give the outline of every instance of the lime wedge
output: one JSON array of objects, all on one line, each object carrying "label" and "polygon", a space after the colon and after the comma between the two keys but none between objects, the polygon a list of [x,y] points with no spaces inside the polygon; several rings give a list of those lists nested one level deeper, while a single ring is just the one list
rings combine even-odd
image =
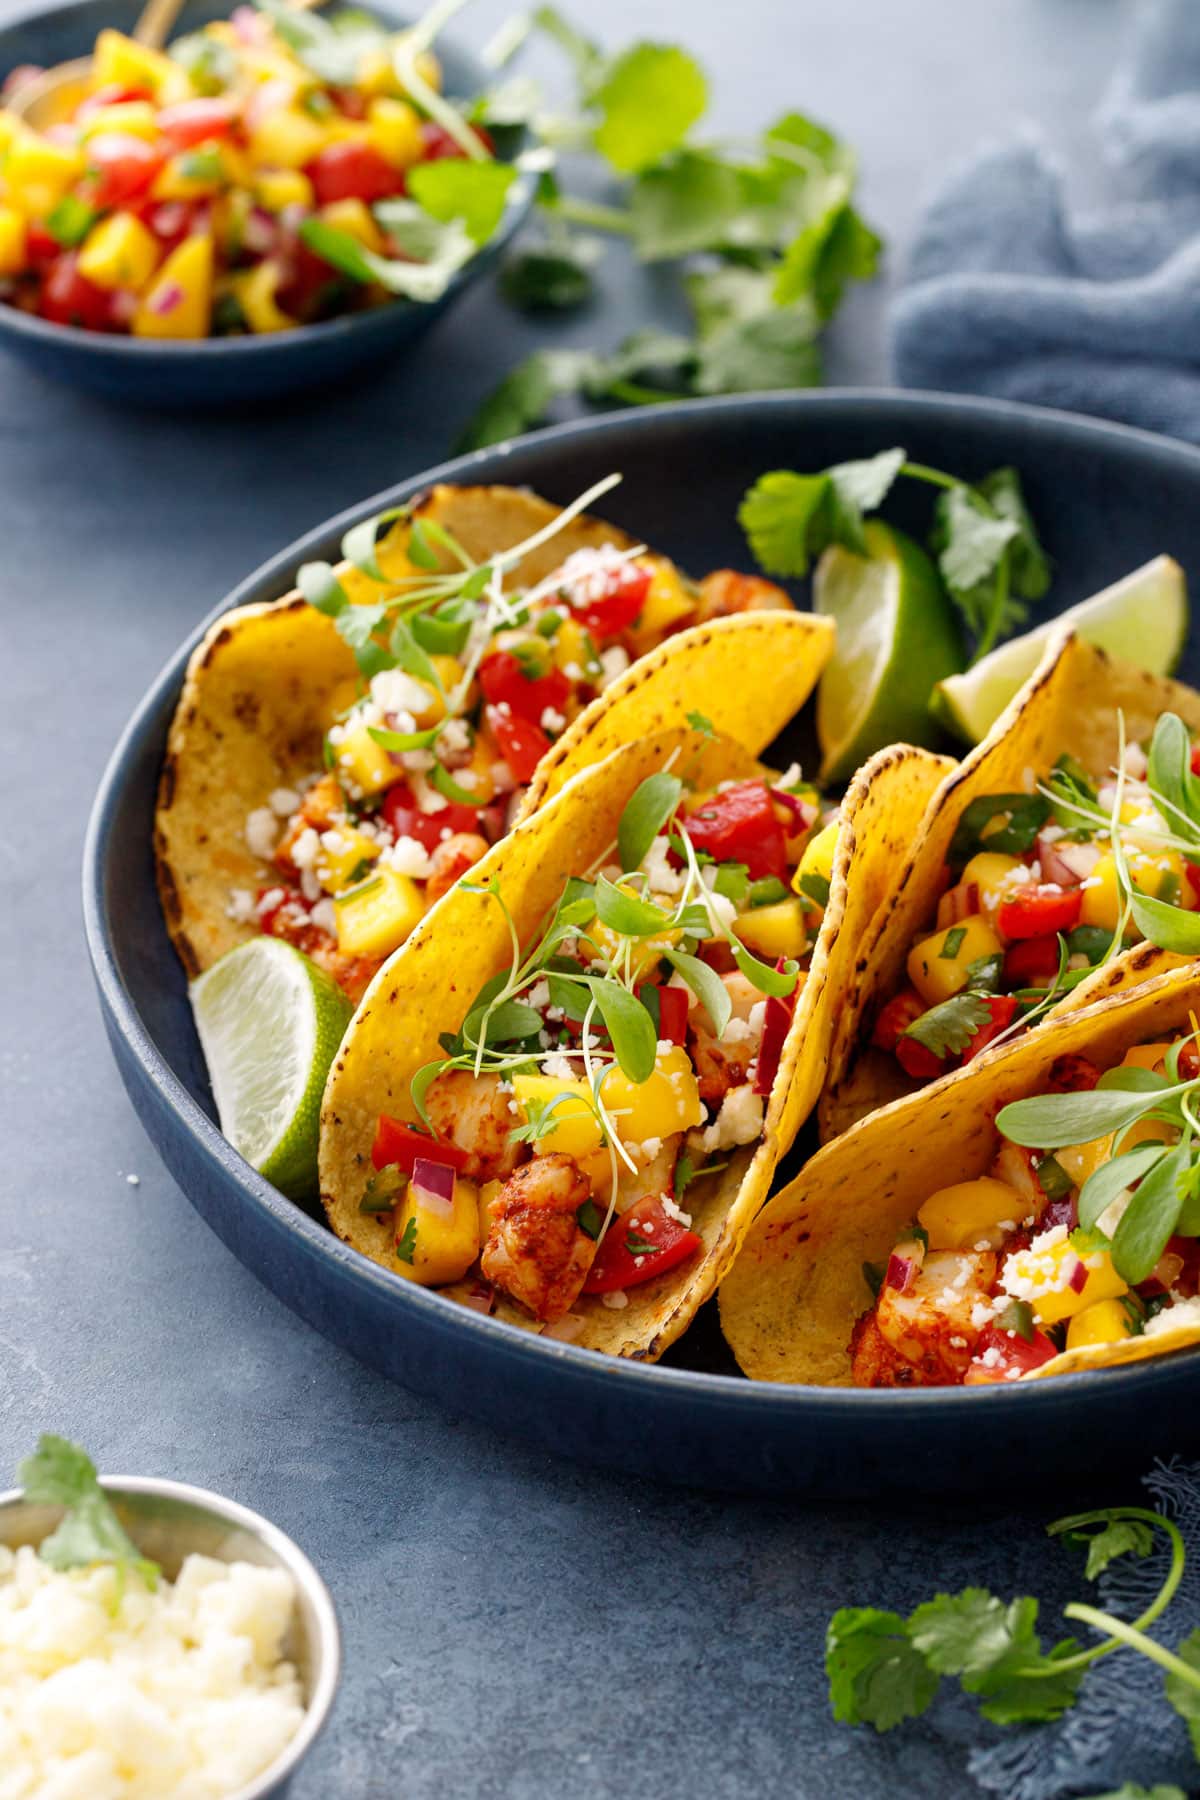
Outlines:
[{"label": "lime wedge", "polygon": [[873,520],[864,528],[869,554],[865,559],[835,544],[823,553],[814,574],[813,609],[831,615],[837,623],[837,646],[818,687],[816,723],[822,756],[821,781],[844,781],[875,751],[894,742],[929,744],[937,738],[929,713],[929,694],[935,683],[963,667],[963,647],[957,617],[929,558],[916,543],[881,521]]},{"label": "lime wedge", "polygon": [[244,1159],[289,1197],[304,1200],[316,1194],[320,1106],[327,1074],[354,1010],[334,982],[304,954],[280,940],[264,934],[231,950],[191,984],[190,995],[199,1038],[205,1055],[222,1131]]},{"label": "lime wedge", "polygon": [[934,714],[948,729],[971,745],[979,742],[1038,664],[1052,631],[1065,624],[1073,625],[1084,639],[1157,675],[1169,675],[1178,663],[1188,631],[1188,607],[1185,574],[1171,557],[1162,554],[1093,597],[1069,609],[1050,622],[995,649],[966,673],[954,675],[939,684],[930,703]]}]

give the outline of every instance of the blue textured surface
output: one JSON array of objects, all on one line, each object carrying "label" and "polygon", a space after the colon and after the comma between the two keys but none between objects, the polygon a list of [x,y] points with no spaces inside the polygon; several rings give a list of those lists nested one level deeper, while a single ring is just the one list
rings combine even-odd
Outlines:
[{"label": "blue textured surface", "polygon": [[[505,1441],[387,1383],[330,1346],[277,1303],[211,1235],[155,1160],[105,1049],[80,939],[76,875],[85,817],[104,761],[132,705],[175,645],[252,565],[332,511],[437,460],[494,375],[537,337],[480,289],[430,333],[419,356],[340,399],[199,422],[122,414],[0,363],[0,654],[4,755],[0,762],[0,1000],[6,1032],[0,1050],[0,1468],[10,1470],[41,1428],[84,1437],[105,1465],[188,1478],[244,1499],[294,1533],[332,1581],[347,1637],[347,1675],[335,1723],[295,1788],[295,1800],[556,1800],[559,1794],[677,1796],[964,1796],[965,1746],[980,1736],[966,1714],[881,1740],[832,1726],[818,1662],[828,1612],[848,1600],[910,1605],[937,1586],[984,1578],[998,1590],[1064,1597],[1078,1586],[1067,1558],[1040,1536],[1055,1503],[1033,1476],[999,1485],[992,1506],[807,1505],[686,1495],[592,1473]],[[715,74],[720,128],[735,131],[796,103],[832,118],[863,150],[869,210],[902,254],[920,199],[941,163],[1027,111],[1073,146],[1131,11],[1123,0],[1012,0],[985,10],[950,0],[843,0],[842,6],[608,1],[602,27],[613,43],[639,32],[687,36]],[[557,328],[562,341],[611,340],[653,311],[670,318],[662,282],[615,259],[605,273],[605,311]],[[879,378],[883,368],[883,289],[855,296],[833,334],[831,374],[856,383]],[[1088,1504],[1116,1496],[1128,1458],[1119,1445],[1100,1444],[1082,1471]],[[503,0],[479,0],[480,36],[508,11]]]}]

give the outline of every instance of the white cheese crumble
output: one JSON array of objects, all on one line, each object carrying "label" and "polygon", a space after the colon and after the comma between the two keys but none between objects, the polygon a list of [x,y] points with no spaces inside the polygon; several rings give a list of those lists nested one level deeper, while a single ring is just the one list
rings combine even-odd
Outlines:
[{"label": "white cheese crumble", "polygon": [[1200,1327],[1200,1296],[1173,1302],[1147,1321],[1144,1328],[1144,1335],[1148,1337],[1161,1335],[1175,1329]]},{"label": "white cheese crumble", "polygon": [[253,809],[247,817],[245,827],[245,840],[252,853],[263,860],[268,860],[274,855],[279,833],[278,821],[269,806]]},{"label": "white cheese crumble", "polygon": [[313,924],[335,938],[337,934],[337,915],[333,900],[328,897],[323,897],[312,906],[310,917]]},{"label": "white cheese crumble", "polygon": [[625,1291],[618,1290],[605,1293],[601,1296],[603,1306],[611,1310],[622,1310],[629,1304]]},{"label": "white cheese crumble", "polygon": [[661,835],[654,838],[642,862],[641,866],[648,878],[648,888],[657,893],[668,896],[676,895],[682,890],[686,878],[684,870],[674,868],[670,861],[669,845],[666,837]]},{"label": "white cheese crumble", "polygon": [[386,866],[399,873],[414,879],[426,879],[430,873],[432,865],[430,855],[418,839],[406,835],[397,838],[393,845],[383,852],[378,860],[379,866]]},{"label": "white cheese crumble", "polygon": [[601,669],[597,684],[602,691],[618,679],[628,669],[630,658],[622,646],[614,645],[602,651],[599,658]]},{"label": "white cheese crumble", "polygon": [[321,839],[316,829],[308,825],[297,837],[290,850],[291,859],[297,869],[303,871],[312,869],[317,861],[321,850]]},{"label": "white cheese crumble", "polygon": [[408,714],[408,722],[396,725],[396,729],[406,731],[417,729],[414,716],[421,714],[428,708],[433,697],[427,685],[396,667],[378,672],[371,680],[370,689],[372,699],[384,714]]},{"label": "white cheese crumble", "polygon": [[692,1224],[692,1215],[680,1208],[673,1197],[664,1192],[660,1197],[660,1202],[666,1216],[685,1228],[690,1228]]},{"label": "white cheese crumble", "polygon": [[540,1068],[543,1075],[559,1080],[573,1080],[575,1072],[571,1061],[559,1051],[543,1057]]},{"label": "white cheese crumble", "polygon": [[302,796],[292,787],[279,787],[270,792],[267,804],[274,815],[281,819],[287,819],[300,808]]},{"label": "white cheese crumble", "polygon": [[235,888],[230,890],[225,910],[227,917],[236,923],[249,923],[257,917],[257,905],[253,894],[249,889]]},{"label": "white cheese crumble", "polygon": [[0,1546],[0,1792],[17,1800],[224,1800],[260,1775],[284,1750],[304,1720],[300,1680],[282,1650],[295,1602],[294,1585],[285,1571],[189,1555],[176,1580],[149,1591],[131,1576],[122,1595],[113,1567],[55,1572],[27,1546],[14,1553]]},{"label": "white cheese crumble", "polygon": [[716,1121],[705,1129],[702,1135],[702,1146],[707,1153],[751,1143],[761,1135],[763,1124],[763,1098],[753,1092],[752,1085],[748,1083],[733,1088],[724,1096]]},{"label": "white cheese crumble", "polygon": [[552,706],[548,706],[543,709],[540,719],[541,729],[551,735],[556,735],[562,732],[566,724],[566,719],[564,714]]}]

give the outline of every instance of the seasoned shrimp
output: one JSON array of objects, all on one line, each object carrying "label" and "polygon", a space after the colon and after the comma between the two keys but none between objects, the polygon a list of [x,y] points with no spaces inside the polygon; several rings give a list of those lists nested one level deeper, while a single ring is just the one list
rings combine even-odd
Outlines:
[{"label": "seasoned shrimp", "polygon": [[426,886],[426,902],[431,905],[444,894],[488,852],[489,844],[484,837],[476,833],[455,833],[438,845],[432,853],[430,871]]},{"label": "seasoned shrimp", "polygon": [[855,1384],[873,1386],[958,1384],[963,1378],[979,1338],[979,1328],[971,1322],[976,1303],[986,1298],[996,1278],[997,1258],[992,1252],[944,1251],[928,1255],[913,1285],[903,1292],[885,1283],[874,1309],[856,1324],[851,1344]]},{"label": "seasoned shrimp", "polygon": [[480,1261],[484,1276],[545,1323],[552,1323],[567,1313],[581,1291],[596,1253],[596,1241],[581,1229],[576,1215],[591,1195],[590,1182],[572,1157],[552,1152],[528,1162],[510,1178],[488,1208],[493,1223]]},{"label": "seasoned shrimp", "polygon": [[446,1070],[432,1081],[425,1097],[425,1105],[435,1132],[468,1155],[462,1171],[468,1179],[480,1182],[509,1177],[526,1151],[524,1146],[509,1142],[510,1129],[518,1122],[510,1108],[511,1092],[501,1088],[499,1075],[484,1073],[477,1078],[470,1070]]},{"label": "seasoned shrimp", "polygon": [[[694,1006],[689,1017],[688,1048],[696,1074],[700,1096],[709,1106],[716,1107],[730,1090],[747,1082],[750,1066],[758,1054],[762,1036],[762,995],[743,974],[735,972],[720,977],[732,1004],[732,1014],[723,1037],[717,1040],[707,1010]],[[749,1021],[756,1006],[760,1009],[754,1026]]]},{"label": "seasoned shrimp", "polygon": [[700,618],[707,619],[754,610],[777,610],[790,609],[793,603],[780,587],[760,577],[724,569],[711,572],[700,583]]}]

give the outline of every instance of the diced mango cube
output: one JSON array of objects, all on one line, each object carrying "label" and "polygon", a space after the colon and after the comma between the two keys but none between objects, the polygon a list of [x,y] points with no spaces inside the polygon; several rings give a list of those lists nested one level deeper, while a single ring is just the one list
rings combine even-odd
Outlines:
[{"label": "diced mango cube", "polygon": [[380,854],[380,846],[377,840],[350,825],[340,825],[321,833],[319,855],[313,868],[316,876],[330,893],[337,893],[361,876],[363,862],[373,862]]},{"label": "diced mango cube", "polygon": [[385,245],[383,236],[364,200],[349,197],[322,207],[320,215],[328,224],[352,237],[370,250],[378,254],[383,252]]},{"label": "diced mango cube", "polygon": [[997,1229],[1003,1221],[1015,1227],[1026,1216],[1027,1202],[1008,1184],[988,1176],[952,1185],[936,1191],[928,1197],[918,1212],[918,1222],[928,1235],[931,1246],[936,1249],[974,1250],[984,1237],[999,1239]]},{"label": "diced mango cube", "polygon": [[568,674],[569,679],[579,681],[589,679],[589,671],[599,673],[599,668],[594,645],[585,628],[575,619],[569,616],[564,619],[554,636],[553,643],[554,660],[558,669]]},{"label": "diced mango cube", "polygon": [[296,329],[298,321],[279,307],[276,296],[282,273],[280,266],[273,258],[266,258],[252,268],[233,277],[231,285],[246,324],[254,334],[264,334]]},{"label": "diced mango cube", "polygon": [[423,916],[424,906],[421,892],[412,879],[391,868],[382,868],[356,887],[339,896],[335,901],[338,947],[348,956],[385,957],[402,944]]},{"label": "diced mango cube", "polygon": [[397,95],[402,91],[396,75],[392,58],[388,51],[382,48],[373,48],[365,51],[359,62],[356,74],[355,86],[368,95]]},{"label": "diced mango cube", "polygon": [[132,323],[132,333],[139,337],[170,339],[199,339],[209,335],[212,309],[214,252],[211,236],[196,234],[186,239],[169,255],[141,300]]},{"label": "diced mango cube", "polygon": [[391,759],[389,753],[372,739],[366,719],[360,714],[351,716],[343,725],[333,727],[330,737],[337,773],[362,794],[376,793],[400,779],[403,772]]},{"label": "diced mango cube", "polygon": [[[616,1066],[610,1068],[601,1085],[601,1100],[623,1142],[640,1143],[649,1138],[664,1138],[699,1124],[704,1116],[691,1060],[680,1046],[674,1046],[657,1057],[656,1066],[645,1082],[635,1084]],[[561,1152],[581,1161],[602,1148],[602,1126],[591,1103],[590,1090],[585,1079],[517,1074],[513,1076],[514,1095],[527,1118],[550,1107],[555,1129],[539,1140],[537,1148],[544,1152]]]},{"label": "diced mango cube", "polygon": [[404,171],[421,159],[423,152],[423,141],[420,118],[415,109],[405,100],[383,95],[370,101],[368,108],[368,141],[394,168]]},{"label": "diced mango cube", "polygon": [[462,1278],[479,1257],[481,1244],[479,1197],[474,1183],[456,1175],[448,1213],[424,1200],[420,1191],[410,1182],[402,1205],[395,1214],[396,1268],[400,1274],[424,1286],[442,1286]]},{"label": "diced mango cube", "polygon": [[[1052,1324],[1070,1318],[1099,1301],[1118,1297],[1127,1291],[1127,1284],[1114,1267],[1110,1253],[1104,1249],[1089,1251],[1081,1257],[1066,1239],[1040,1250],[1032,1246],[1009,1257],[1004,1266],[1004,1281],[1012,1293],[1014,1282],[1019,1283],[1021,1295],[1027,1297],[1041,1323]],[[1081,1260],[1087,1275],[1079,1287],[1070,1286],[1071,1275]]]},{"label": "diced mango cube", "polygon": [[981,958],[999,954],[1002,948],[1000,939],[982,915],[976,914],[918,941],[909,953],[907,968],[909,980],[929,1007],[951,998],[968,985],[970,965]]},{"label": "diced mango cube", "polygon": [[147,101],[125,101],[97,108],[89,114],[83,126],[81,135],[85,142],[99,133],[116,132],[154,142],[159,135],[155,108]]},{"label": "diced mango cube", "polygon": [[1017,858],[998,852],[981,851],[970,859],[964,868],[960,880],[963,886],[974,885],[978,890],[980,907],[987,915],[994,915],[1015,889],[1029,879],[1027,867]]},{"label": "diced mango cube", "polygon": [[159,263],[160,243],[142,222],[130,212],[116,212],[96,225],[89,234],[79,254],[78,266],[81,274],[98,286],[107,289],[124,288],[141,291]]},{"label": "diced mango cube", "polygon": [[632,634],[637,651],[643,652],[651,648],[670,630],[677,629],[696,612],[698,596],[689,591],[683,577],[673,564],[664,559],[655,559],[653,575],[640,616],[633,628]]},{"label": "diced mango cube", "polygon": [[1097,1345],[1120,1342],[1134,1335],[1134,1324],[1126,1307],[1116,1298],[1108,1298],[1096,1302],[1074,1316],[1069,1322],[1065,1347],[1071,1351]]},{"label": "diced mango cube", "polygon": [[293,106],[282,106],[266,114],[253,128],[249,143],[250,159],[256,167],[290,169],[302,169],[319,155],[333,141],[324,126]]},{"label": "diced mango cube", "polygon": [[811,894],[806,892],[803,884],[807,876],[826,888],[831,884],[840,824],[835,820],[810,837],[793,876],[792,884],[794,891],[804,899],[810,909],[821,910]]},{"label": "diced mango cube", "polygon": [[113,29],[105,29],[100,32],[95,45],[92,76],[94,90],[109,86],[125,88],[147,88],[157,96],[165,83],[173,83],[179,71],[178,66],[162,53],[136,42],[131,38]]},{"label": "diced mango cube", "polygon": [[226,184],[227,179],[224,164],[219,154],[210,154],[216,147],[208,146],[198,150],[189,150],[170,157],[156,176],[151,189],[152,198],[159,201],[185,201],[207,198],[219,194]]},{"label": "diced mango cube", "polygon": [[789,898],[771,904],[752,909],[737,916],[733,928],[739,938],[756,955],[773,961],[780,957],[799,958],[805,954],[808,942],[805,904],[798,898]]},{"label": "diced mango cube", "polygon": [[26,260],[27,226],[24,216],[14,208],[0,203],[0,276],[14,275],[22,271]]},{"label": "diced mango cube", "polygon": [[586,1080],[516,1073],[513,1077],[514,1096],[523,1112],[527,1123],[548,1113],[554,1128],[538,1141],[536,1148],[544,1152],[558,1152],[580,1160],[599,1150],[602,1142],[601,1125],[592,1105]]},{"label": "diced mango cube", "polygon": [[260,171],[254,178],[254,188],[257,201],[265,209],[273,213],[279,213],[289,206],[298,206],[311,209],[314,198],[312,185],[307,176],[297,169]]},{"label": "diced mango cube", "polygon": [[8,204],[29,218],[38,219],[46,217],[57,203],[82,175],[86,166],[84,156],[74,146],[58,144],[26,130],[14,138],[4,162],[3,173],[4,196]]}]

